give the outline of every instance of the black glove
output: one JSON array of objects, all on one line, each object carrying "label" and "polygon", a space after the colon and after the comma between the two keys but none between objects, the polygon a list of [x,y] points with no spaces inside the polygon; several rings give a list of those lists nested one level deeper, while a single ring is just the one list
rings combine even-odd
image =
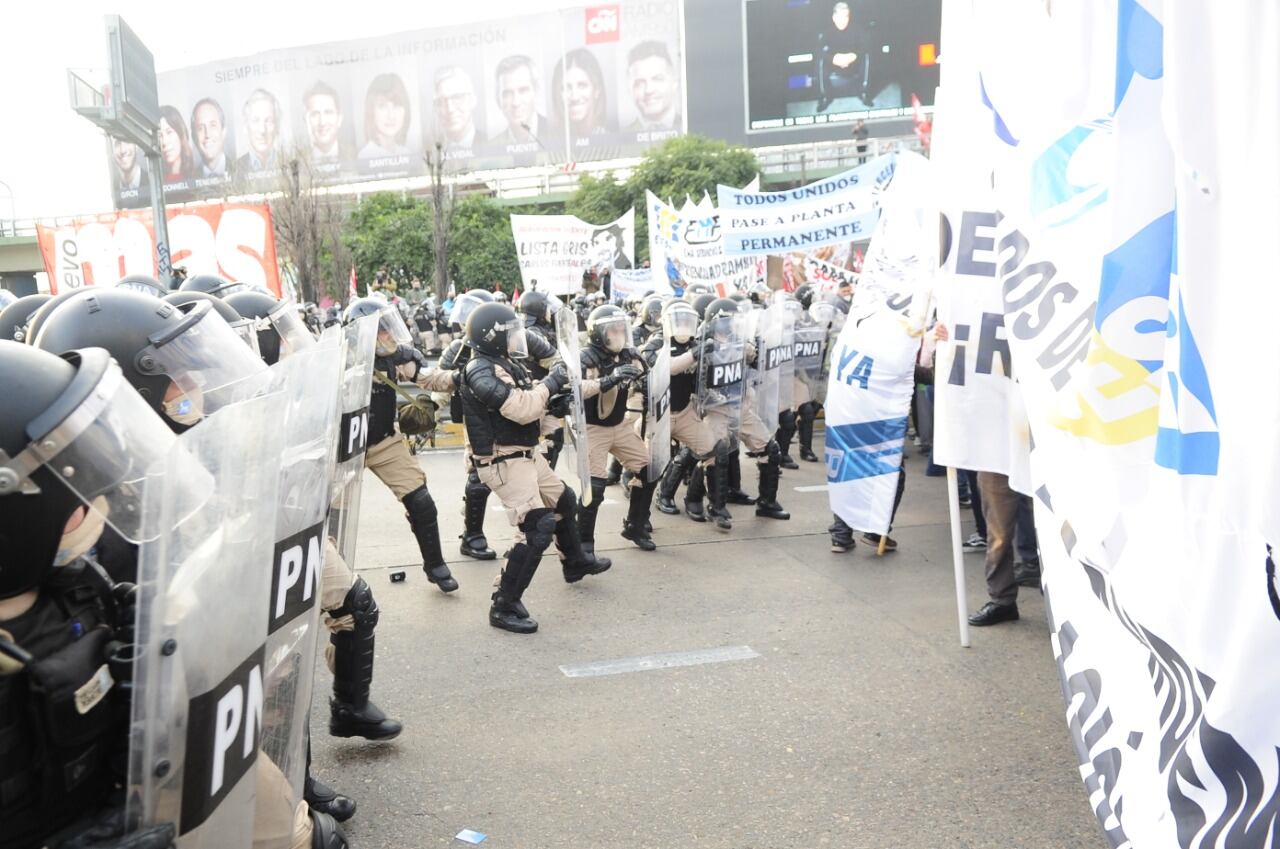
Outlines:
[{"label": "black glove", "polygon": [[624,365],[616,368],[609,374],[600,379],[600,387],[601,391],[607,391],[621,384],[638,378],[642,373],[639,367],[632,365]]},{"label": "black glove", "polygon": [[717,340],[709,338],[701,343],[701,355],[704,356],[715,351],[718,346]]},{"label": "black glove", "polygon": [[79,827],[74,827],[48,844],[55,849],[173,849],[175,838],[175,826],[168,823],[125,833],[123,807],[111,808]]},{"label": "black glove", "polygon": [[548,388],[550,396],[557,394],[569,385],[569,376],[566,368],[562,362],[553,368],[541,382]]},{"label": "black glove", "polygon": [[463,380],[463,374],[462,369],[454,369],[451,374],[454,390],[456,392],[462,384]]},{"label": "black glove", "polygon": [[547,408],[548,414],[556,418],[563,418],[569,415],[572,409],[573,396],[571,391],[563,391],[551,397],[548,401]]}]

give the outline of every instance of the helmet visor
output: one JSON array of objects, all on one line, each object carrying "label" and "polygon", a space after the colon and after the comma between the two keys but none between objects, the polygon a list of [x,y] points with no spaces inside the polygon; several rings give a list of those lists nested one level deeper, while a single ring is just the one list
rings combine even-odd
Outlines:
[{"label": "helmet visor", "polygon": [[234,330],[207,304],[200,304],[187,315],[180,325],[151,336],[151,344],[139,356],[140,368],[148,372],[165,374],[193,404],[199,404],[204,417],[223,407],[249,397],[260,388],[259,378],[267,373],[267,366],[254,351],[245,346]]},{"label": "helmet visor", "polygon": [[526,332],[522,321],[518,319],[495,326],[497,330],[506,330],[507,346],[507,355],[514,359],[523,359],[528,357],[528,349]]},{"label": "helmet visor", "polygon": [[838,311],[834,305],[826,302],[814,302],[810,307],[808,311],[808,315],[811,321],[816,324],[824,327],[828,326],[833,322]]},{"label": "helmet visor", "polygon": [[593,329],[607,350],[613,353],[618,353],[628,346],[630,339],[630,325],[625,315],[618,314],[605,317],[593,323]]},{"label": "helmet visor", "polygon": [[454,302],[449,317],[449,322],[465,329],[467,321],[473,311],[484,302],[479,297],[466,293],[457,297]]},{"label": "helmet visor", "polygon": [[379,340],[389,339],[393,341],[397,347],[403,345],[413,346],[413,339],[403,318],[395,307],[389,306],[379,314]]},{"label": "helmet visor", "polygon": [[[27,428],[32,441],[27,452],[44,465],[121,536],[136,543],[156,535],[144,520],[143,499],[149,471],[158,472],[158,465],[174,448],[177,437],[124,379],[119,367],[111,360],[97,385],[79,406],[42,434],[32,430],[47,430],[39,420]],[[209,485],[201,468],[193,461],[191,471],[176,483],[184,488],[183,504],[198,505]]]},{"label": "helmet visor", "polygon": [[291,300],[285,300],[269,313],[268,317],[273,327],[281,339],[282,344],[280,354],[281,359],[314,346],[315,341],[299,314],[295,303]]},{"label": "helmet visor", "polygon": [[670,312],[668,319],[671,330],[671,335],[674,340],[682,343],[688,341],[697,332],[698,316],[692,309],[677,309]]}]

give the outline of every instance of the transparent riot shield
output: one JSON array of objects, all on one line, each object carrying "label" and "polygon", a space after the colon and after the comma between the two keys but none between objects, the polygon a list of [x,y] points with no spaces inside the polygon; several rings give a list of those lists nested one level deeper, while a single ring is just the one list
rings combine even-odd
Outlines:
[{"label": "transparent riot shield", "polygon": [[[319,343],[289,356],[272,367],[273,386],[286,400],[279,480],[279,500],[271,564],[271,590],[263,602],[268,612],[261,751],[285,779],[279,797],[287,798],[293,808],[303,799],[307,746],[307,718],[311,702],[318,637],[322,628],[319,603],[324,565],[331,482],[336,463],[336,444],[339,421],[339,397],[332,387],[314,378],[318,375],[338,376],[342,353],[338,337],[327,334]],[[256,835],[255,849],[288,849],[291,832],[278,830]]]},{"label": "transparent riot shield", "polygon": [[332,482],[332,511],[328,531],[343,559],[354,569],[361,486],[363,476],[368,437],[369,411],[379,316],[374,314],[359,319],[343,327],[342,364],[339,380],[339,420],[335,458],[337,464]]},{"label": "transparent riot shield", "polygon": [[781,339],[778,351],[771,357],[777,360],[779,392],[779,411],[784,411],[793,407],[795,370],[794,361],[795,324],[798,311],[798,304],[791,300],[784,308],[780,335]]},{"label": "transparent riot shield", "polygon": [[727,437],[732,441],[736,439],[740,429],[744,390],[746,317],[741,313],[723,313],[703,324],[700,336],[703,351],[698,371],[698,411],[700,416],[707,420],[718,437]]},{"label": "transparent riot shield", "polygon": [[828,332],[828,327],[806,320],[795,328],[794,357],[794,369],[795,379],[803,383],[808,389],[810,398],[820,403],[825,399],[827,377],[825,365],[825,351]]},{"label": "transparent riot shield", "polygon": [[[247,849],[253,844],[255,824],[288,822],[296,813],[279,789],[285,778],[260,753],[267,700],[265,682],[271,570],[264,565],[271,561],[276,531],[285,401],[281,393],[270,393],[227,406],[180,437],[155,486],[148,486],[145,507],[149,521],[165,531],[139,547],[139,591],[130,748],[129,818],[145,826],[174,823],[180,849]],[[186,503],[184,480],[205,479],[199,510]]]},{"label": "transparent riot shield", "polygon": [[647,477],[650,482],[657,481],[671,460],[670,379],[670,362],[671,358],[669,345],[664,344],[647,376],[645,422],[643,437],[648,441],[649,461],[647,469]]},{"label": "transparent riot shield", "polygon": [[783,398],[781,391],[781,367],[783,355],[783,327],[786,316],[785,309],[782,304],[776,303],[765,309],[756,311],[752,315],[756,320],[754,343],[756,347],[756,362],[751,381],[754,409],[769,434],[777,431],[780,413],[789,405],[790,398]]},{"label": "transparent riot shield", "polygon": [[579,494],[583,504],[590,504],[592,499],[585,414],[582,395],[582,372],[577,314],[567,307],[557,311],[555,320],[559,354],[567,369],[573,401],[568,421],[568,432],[573,443],[580,486]]}]

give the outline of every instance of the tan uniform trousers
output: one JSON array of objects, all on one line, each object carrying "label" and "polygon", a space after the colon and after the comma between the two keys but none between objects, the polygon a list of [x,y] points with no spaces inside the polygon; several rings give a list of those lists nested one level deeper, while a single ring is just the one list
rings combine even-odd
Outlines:
[{"label": "tan uniform trousers", "polygon": [[[542,508],[554,508],[565,488],[564,484],[551,468],[542,453],[534,450],[532,458],[519,458],[477,467],[478,477],[501,501],[506,510],[509,522],[515,528],[514,541],[518,543],[526,540],[519,526],[530,511]],[[497,457],[531,449],[498,445],[494,450]],[[475,458],[480,463],[488,462],[488,458]]]},{"label": "tan uniform trousers", "polygon": [[[748,394],[741,409],[738,427],[738,439],[751,454],[765,451],[773,434],[769,433],[756,411],[753,395]],[[728,436],[730,417],[713,409],[707,411],[706,420],[712,432],[717,439],[724,439]]]},{"label": "tan uniform trousers", "polygon": [[713,455],[717,438],[706,422],[698,416],[694,408],[694,401],[690,402],[684,409],[677,412],[673,410],[670,414],[671,422],[671,432],[674,439],[689,449],[699,460],[705,460]]},{"label": "tan uniform trousers", "polygon": [[253,848],[288,846],[292,849],[307,849],[311,845],[313,828],[307,803],[300,799],[295,806],[292,802],[293,792],[286,777],[277,765],[265,753],[257,759],[258,765],[256,780],[257,802],[254,809]]},{"label": "tan uniform trousers", "polygon": [[[321,584],[320,604],[323,614],[323,622],[331,633],[336,633],[354,630],[354,620],[350,614],[335,618],[330,613],[342,606],[355,578],[354,572],[342,557],[332,539],[326,539]],[[331,673],[334,671],[334,646],[330,643],[325,646],[324,652],[326,663]]]},{"label": "tan uniform trousers", "polygon": [[638,425],[625,421],[615,426],[587,424],[587,440],[589,460],[589,474],[595,478],[605,478],[608,472],[608,458],[610,454],[616,457],[629,472],[638,473],[647,467],[649,460],[649,453],[647,445],[637,432]]},{"label": "tan uniform trousers", "polygon": [[366,466],[388,487],[398,500],[403,500],[404,497],[427,483],[426,477],[421,467],[410,453],[403,437],[397,432],[367,449]]}]

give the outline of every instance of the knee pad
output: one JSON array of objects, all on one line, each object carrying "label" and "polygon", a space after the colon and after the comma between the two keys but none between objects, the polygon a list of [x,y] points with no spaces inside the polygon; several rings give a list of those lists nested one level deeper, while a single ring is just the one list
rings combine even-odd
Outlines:
[{"label": "knee pad", "polygon": [[768,443],[765,450],[759,454],[773,464],[780,461],[782,452],[776,439],[771,438]]},{"label": "knee pad", "polygon": [[477,474],[473,471],[469,476],[466,483],[464,491],[464,497],[468,499],[474,499],[487,497],[490,492],[489,486],[480,481]]},{"label": "knee pad", "polygon": [[714,458],[717,465],[725,465],[729,462],[732,451],[729,439],[720,439],[715,445],[711,456]]},{"label": "knee pad", "polygon": [[800,405],[799,412],[801,418],[809,420],[815,419],[819,408],[818,402],[810,401]]},{"label": "knee pad", "polygon": [[779,428],[785,430],[790,430],[795,428],[796,424],[796,420],[795,411],[789,409],[780,413],[779,418]]},{"label": "knee pad", "polygon": [[379,610],[371,589],[362,577],[357,577],[344,598],[342,605],[329,613],[334,620],[344,616],[351,615],[357,632],[371,632],[379,620]]},{"label": "knee pad", "polygon": [[403,502],[412,522],[435,522],[437,518],[437,510],[435,502],[425,485],[404,496]]},{"label": "knee pad", "polygon": [[556,524],[555,513],[549,508],[539,508],[529,512],[519,526],[526,538],[526,544],[534,551],[540,554],[548,548],[553,540]]},{"label": "knee pad", "polygon": [[554,507],[554,513],[558,513],[562,516],[571,516],[576,514],[577,506],[577,494],[572,488],[566,484]]},{"label": "knee pad", "polygon": [[592,501],[594,505],[598,505],[603,499],[607,484],[607,480],[603,478],[598,478],[592,477],[591,481]]}]

